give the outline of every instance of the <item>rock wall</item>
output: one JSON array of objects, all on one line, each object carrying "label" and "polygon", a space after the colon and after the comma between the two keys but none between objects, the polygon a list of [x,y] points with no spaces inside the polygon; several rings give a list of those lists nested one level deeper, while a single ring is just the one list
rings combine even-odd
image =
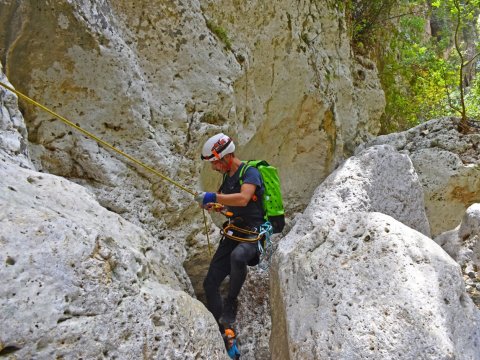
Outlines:
[{"label": "rock wall", "polygon": [[456,228],[438,235],[434,239],[462,268],[467,291],[477,306],[480,307],[480,204],[477,203],[470,206],[465,213],[460,224]]},{"label": "rock wall", "polygon": [[[332,2],[304,1],[279,1],[268,3],[257,1],[245,3],[233,1],[210,1],[203,6],[207,20],[222,27],[229,35],[237,60],[241,57],[241,72],[234,82],[237,119],[234,129],[242,144],[248,140],[240,153],[246,159],[265,157],[280,168],[287,205],[292,208],[305,206],[316,187],[347,154],[351,153],[356,145],[379,131],[379,119],[385,104],[384,95],[377,78],[375,66],[369,60],[352,58],[344,15]],[[298,172],[306,175],[299,179]]]},{"label": "rock wall", "polygon": [[215,320],[201,303],[182,290],[185,286],[175,272],[182,264],[174,264],[167,250],[144,230],[102,207],[85,188],[60,177],[35,171],[23,146],[25,128],[13,94],[0,89],[0,216],[0,265],[2,269],[2,285],[0,289],[0,357],[47,359],[56,358],[117,358],[128,359],[145,358],[228,359]]},{"label": "rock wall", "polygon": [[[378,120],[384,106],[384,98],[373,64],[364,59],[352,59],[344,14],[332,4],[313,1],[267,3],[260,1],[241,3],[235,1],[141,2],[119,1],[64,1],[47,3],[6,1],[0,3],[0,55],[8,77],[18,89],[122,149],[192,189],[212,189],[219,180],[212,178],[207,169],[198,175],[203,166],[198,159],[199,149],[206,138],[216,132],[225,131],[236,139],[241,157],[263,157],[280,167],[287,207],[302,210],[316,186],[360,142],[378,131]],[[202,235],[201,215],[191,202],[191,196],[136,168],[28,104],[21,103],[29,132],[29,150],[37,169],[72,179],[89,187],[96,195],[101,204],[147,230],[167,243],[173,256],[193,258],[197,252],[204,252],[206,241]],[[188,256],[185,250],[185,238],[191,240]],[[301,178],[294,176],[299,170],[306,175]]]},{"label": "rock wall", "polygon": [[[16,96],[10,92],[6,92],[4,88],[0,88],[0,130],[1,134],[0,139],[0,153],[2,157],[13,163],[26,168],[33,168],[33,164],[31,162],[28,154],[28,150],[26,138],[27,134],[27,130],[24,122],[23,117],[18,108]],[[0,81],[8,86],[12,86],[4,74],[2,65],[0,62]]]}]

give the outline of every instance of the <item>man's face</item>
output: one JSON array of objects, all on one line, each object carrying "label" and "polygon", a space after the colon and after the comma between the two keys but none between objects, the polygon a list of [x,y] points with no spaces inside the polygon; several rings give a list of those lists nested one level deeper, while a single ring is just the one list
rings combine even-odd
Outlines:
[{"label": "man's face", "polygon": [[223,159],[217,160],[211,162],[212,169],[215,171],[217,171],[223,174],[227,172],[228,170],[227,161],[225,156]]}]

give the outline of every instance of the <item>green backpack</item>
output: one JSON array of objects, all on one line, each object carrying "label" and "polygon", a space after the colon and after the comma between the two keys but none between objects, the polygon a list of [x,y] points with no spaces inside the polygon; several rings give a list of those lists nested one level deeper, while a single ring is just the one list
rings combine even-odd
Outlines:
[{"label": "green backpack", "polygon": [[246,164],[242,169],[239,175],[241,186],[243,183],[243,178],[246,171],[251,166],[256,167],[259,171],[263,180],[265,189],[264,193],[262,197],[262,201],[266,219],[272,224],[273,233],[280,233],[283,229],[285,225],[285,217],[281,191],[280,180],[277,168],[270,165],[264,160],[251,160],[243,162]]}]

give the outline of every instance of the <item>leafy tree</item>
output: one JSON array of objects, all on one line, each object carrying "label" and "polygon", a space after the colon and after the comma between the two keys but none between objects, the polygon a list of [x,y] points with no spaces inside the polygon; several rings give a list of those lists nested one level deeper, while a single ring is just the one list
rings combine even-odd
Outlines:
[{"label": "leafy tree", "polygon": [[381,82],[386,94],[387,104],[385,112],[382,118],[382,132],[386,133],[406,129],[431,118],[442,115],[449,111],[447,99],[446,82],[452,81],[454,72],[451,67],[442,56],[438,56],[438,51],[431,41],[425,30],[427,26],[427,15],[428,9],[424,4],[416,2],[409,2],[409,13],[403,10],[398,17],[395,26],[389,29],[389,38],[385,40],[389,45],[378,50],[378,64]]},{"label": "leafy tree", "polygon": [[[459,125],[459,130],[465,132],[469,130],[468,117],[469,107],[467,101],[475,97],[473,96],[467,96],[466,93],[469,89],[471,83],[474,79],[476,70],[475,62],[480,54],[477,50],[479,46],[477,38],[478,31],[473,31],[473,36],[474,40],[472,42],[472,32],[476,27],[472,25],[479,16],[480,12],[480,0],[446,0],[448,1],[435,0],[431,5],[440,9],[443,5],[449,11],[450,17],[455,28],[453,41],[456,54],[454,58],[457,62],[456,66],[458,77],[458,85],[459,97],[456,103],[449,98],[449,103],[452,108],[461,115],[461,119]],[[475,108],[476,104],[472,104],[471,107]]]},{"label": "leafy tree", "polygon": [[356,54],[376,58],[381,80],[387,99],[387,105],[382,121],[382,133],[401,130],[435,117],[460,114],[462,126],[468,121],[467,115],[479,116],[480,82],[475,78],[478,70],[478,40],[479,28],[475,26],[480,10],[480,0],[350,0],[345,3],[346,17],[351,29],[352,47]]}]

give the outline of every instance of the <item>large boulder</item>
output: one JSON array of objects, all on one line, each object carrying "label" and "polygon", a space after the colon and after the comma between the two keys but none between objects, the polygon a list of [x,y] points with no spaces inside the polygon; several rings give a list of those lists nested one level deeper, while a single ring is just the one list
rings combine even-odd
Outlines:
[{"label": "large boulder", "polygon": [[319,186],[307,209],[278,247],[271,274],[272,335],[270,341],[273,359],[337,359],[360,358],[376,359],[395,358],[433,358],[480,359],[480,313],[466,293],[459,266],[429,236],[429,227],[424,208],[422,189],[409,157],[396,151],[388,144],[368,148],[349,159]]},{"label": "large boulder", "polygon": [[272,329],[271,346],[273,358],[278,359],[443,359],[480,360],[480,313],[466,293],[459,266],[431,239],[384,214],[368,212],[345,213],[329,218],[325,211],[323,221],[316,221],[316,225],[309,228],[301,226],[280,245],[272,281]]},{"label": "large boulder", "polygon": [[213,317],[200,302],[181,290],[182,286],[172,270],[167,252],[158,247],[157,241],[140,228],[100,206],[84,188],[54,175],[43,174],[0,161],[0,265],[2,269],[2,285],[0,289],[0,354],[12,353],[19,358],[92,358],[100,356],[132,359],[142,357],[196,359],[226,358],[223,342]]},{"label": "large boulder", "polygon": [[426,122],[404,132],[380,136],[374,140],[359,147],[358,151],[370,146],[382,144],[388,144],[394,146],[397,150],[410,156],[424,190],[426,210],[433,236],[455,228],[460,222],[465,211],[470,205],[480,201],[480,153],[478,149],[480,145],[480,134],[476,133],[464,134],[459,133],[457,129],[457,119],[449,118],[443,118]]},{"label": "large boulder", "polygon": [[409,156],[397,152],[391,145],[380,145],[369,148],[347,160],[336,170],[317,188],[309,205],[298,222],[299,226],[312,226],[311,221],[327,213],[330,218],[342,213],[355,211],[364,212],[380,212],[391,216],[408,226],[428,236],[430,235],[429,224],[425,212],[422,188]]}]

